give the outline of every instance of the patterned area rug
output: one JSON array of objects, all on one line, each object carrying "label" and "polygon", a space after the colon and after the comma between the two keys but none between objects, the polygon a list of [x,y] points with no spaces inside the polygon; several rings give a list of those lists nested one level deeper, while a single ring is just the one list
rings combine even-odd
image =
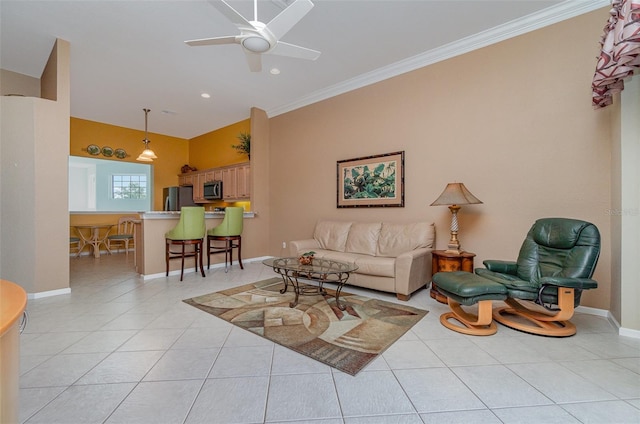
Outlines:
[{"label": "patterned area rug", "polygon": [[282,295],[283,282],[280,277],[270,279],[184,300],[189,304],[263,337],[354,376],[426,315],[427,311],[408,306],[341,292],[340,303],[346,305],[346,311],[341,311],[335,304],[335,292],[327,288],[327,295],[301,295],[296,308],[290,308],[289,304],[295,297],[292,288]]}]

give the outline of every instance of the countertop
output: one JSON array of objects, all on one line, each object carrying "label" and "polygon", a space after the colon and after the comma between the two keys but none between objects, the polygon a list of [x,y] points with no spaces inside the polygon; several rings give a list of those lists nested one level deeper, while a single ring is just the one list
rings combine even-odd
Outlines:
[{"label": "countertop", "polygon": [[12,282],[0,279],[0,336],[4,335],[6,331],[10,329],[22,315],[27,303],[27,295],[24,289],[18,285]]},{"label": "countertop", "polygon": [[[142,220],[153,219],[177,219],[180,215],[180,211],[150,211],[146,212],[140,212],[140,216]],[[205,218],[224,218],[225,212],[223,211],[205,211]],[[257,214],[254,212],[244,212],[244,218],[254,218]]]}]

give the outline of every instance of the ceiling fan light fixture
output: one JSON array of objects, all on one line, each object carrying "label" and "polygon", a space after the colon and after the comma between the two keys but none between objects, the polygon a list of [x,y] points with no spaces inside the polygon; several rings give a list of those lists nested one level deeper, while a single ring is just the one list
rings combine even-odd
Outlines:
[{"label": "ceiling fan light fixture", "polygon": [[250,51],[254,53],[264,53],[268,51],[271,47],[269,41],[264,38],[257,36],[250,36],[243,39],[242,43],[243,47]]}]

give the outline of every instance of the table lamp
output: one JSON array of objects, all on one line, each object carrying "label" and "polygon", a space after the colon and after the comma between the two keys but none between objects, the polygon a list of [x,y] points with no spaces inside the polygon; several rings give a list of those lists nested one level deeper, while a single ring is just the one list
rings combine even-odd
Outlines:
[{"label": "table lamp", "polygon": [[461,207],[460,205],[473,204],[482,204],[483,202],[478,199],[465,187],[463,183],[449,183],[441,194],[430,206],[437,206],[444,205],[448,206],[452,214],[451,227],[450,226],[451,238],[448,245],[447,253],[453,253],[458,254],[462,253],[457,236],[458,232],[458,228],[457,213]]}]

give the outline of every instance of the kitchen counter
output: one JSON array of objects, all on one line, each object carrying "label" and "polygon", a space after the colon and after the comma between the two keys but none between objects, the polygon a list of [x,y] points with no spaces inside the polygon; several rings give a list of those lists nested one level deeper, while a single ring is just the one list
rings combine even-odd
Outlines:
[{"label": "kitchen counter", "polygon": [[[176,226],[180,216],[180,211],[151,211],[139,213],[140,223],[136,225],[135,239],[136,259],[136,271],[146,279],[162,277],[166,274],[165,249],[166,244],[164,234]],[[243,241],[243,258],[248,258],[258,254],[254,252],[256,243],[251,243],[259,223],[258,215],[254,212],[245,212],[242,237]],[[205,211],[205,221],[207,230],[219,225],[224,217],[224,212],[216,211]],[[224,262],[224,255],[211,255],[211,266]],[[180,260],[172,260],[170,264],[170,272],[175,271],[179,272],[180,266]],[[185,264],[185,273],[194,271],[194,260],[187,260]],[[203,254],[206,269],[207,254],[206,248]]]}]

